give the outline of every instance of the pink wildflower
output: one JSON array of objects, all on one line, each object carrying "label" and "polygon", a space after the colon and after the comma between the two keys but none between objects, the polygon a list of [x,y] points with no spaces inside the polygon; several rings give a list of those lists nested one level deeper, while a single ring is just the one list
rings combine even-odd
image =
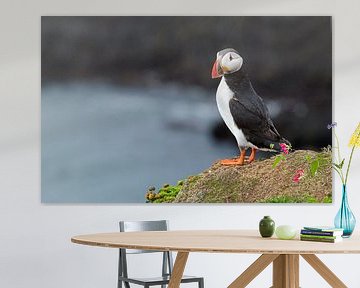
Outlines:
[{"label": "pink wildflower", "polygon": [[302,169],[298,169],[300,170],[297,170],[293,178],[293,182],[298,183],[299,183],[299,181],[303,178],[304,174],[304,170]]},{"label": "pink wildflower", "polygon": [[280,143],[279,146],[280,144],[281,151],[285,154],[289,154],[289,147],[284,143]]}]

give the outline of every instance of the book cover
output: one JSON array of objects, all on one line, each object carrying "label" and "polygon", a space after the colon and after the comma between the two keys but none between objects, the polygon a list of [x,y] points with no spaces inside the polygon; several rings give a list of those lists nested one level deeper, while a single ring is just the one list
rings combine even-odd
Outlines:
[{"label": "book cover", "polygon": [[332,239],[330,238],[331,239],[323,238],[319,238],[305,237],[301,236],[300,239],[302,241],[309,241],[318,242],[331,243],[335,243],[343,241],[341,237]]},{"label": "book cover", "polygon": [[304,235],[312,235],[329,236],[340,236],[344,233],[343,232],[342,230],[332,231],[326,231],[312,230],[302,229],[300,233]]},{"label": "book cover", "polygon": [[336,232],[334,231],[340,232],[338,231],[343,232],[343,229],[341,228],[337,228],[329,226],[312,226],[314,227],[308,226],[303,227],[304,230],[316,231],[325,232]]},{"label": "book cover", "polygon": [[315,235],[310,235],[300,234],[301,237],[306,238],[322,239],[332,239],[343,238],[340,236],[331,236]]}]

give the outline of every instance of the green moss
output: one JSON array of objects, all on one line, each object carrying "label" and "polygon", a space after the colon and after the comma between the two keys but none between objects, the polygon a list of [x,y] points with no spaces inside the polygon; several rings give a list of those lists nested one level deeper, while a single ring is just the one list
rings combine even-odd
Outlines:
[{"label": "green moss", "polygon": [[149,187],[148,191],[145,196],[147,204],[148,203],[172,203],[181,189],[184,183],[185,182],[181,180],[179,181],[178,181],[177,185],[164,184],[162,188],[161,187],[157,193],[155,187]]},{"label": "green moss", "polygon": [[277,196],[269,198],[259,202],[264,203],[332,203],[332,198],[333,197],[329,196],[324,197],[323,201],[320,201],[313,196],[309,195],[290,196],[286,195],[279,195],[281,196]]},{"label": "green moss", "polygon": [[328,195],[324,197],[323,203],[332,203],[332,196],[330,195]]}]

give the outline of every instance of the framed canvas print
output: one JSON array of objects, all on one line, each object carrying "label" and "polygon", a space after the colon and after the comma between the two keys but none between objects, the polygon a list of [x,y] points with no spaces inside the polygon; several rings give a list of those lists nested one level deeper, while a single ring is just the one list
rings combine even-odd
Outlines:
[{"label": "framed canvas print", "polygon": [[332,135],[327,126],[332,120],[332,18],[327,16],[251,17],[198,16],[194,17],[153,16],[149,17],[129,16],[108,17],[58,16],[44,16],[41,21],[41,167],[41,198],[43,203],[157,203],[332,203],[331,147]]}]

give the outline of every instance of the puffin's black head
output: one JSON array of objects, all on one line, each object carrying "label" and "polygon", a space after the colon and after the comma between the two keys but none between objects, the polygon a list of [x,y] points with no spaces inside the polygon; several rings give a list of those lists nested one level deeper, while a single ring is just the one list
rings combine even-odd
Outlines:
[{"label": "puffin's black head", "polygon": [[222,76],[225,74],[230,74],[240,70],[243,64],[243,60],[242,58],[236,50],[231,48],[227,48],[222,50],[217,53],[217,58],[213,66],[212,71],[212,78],[217,78]]}]

